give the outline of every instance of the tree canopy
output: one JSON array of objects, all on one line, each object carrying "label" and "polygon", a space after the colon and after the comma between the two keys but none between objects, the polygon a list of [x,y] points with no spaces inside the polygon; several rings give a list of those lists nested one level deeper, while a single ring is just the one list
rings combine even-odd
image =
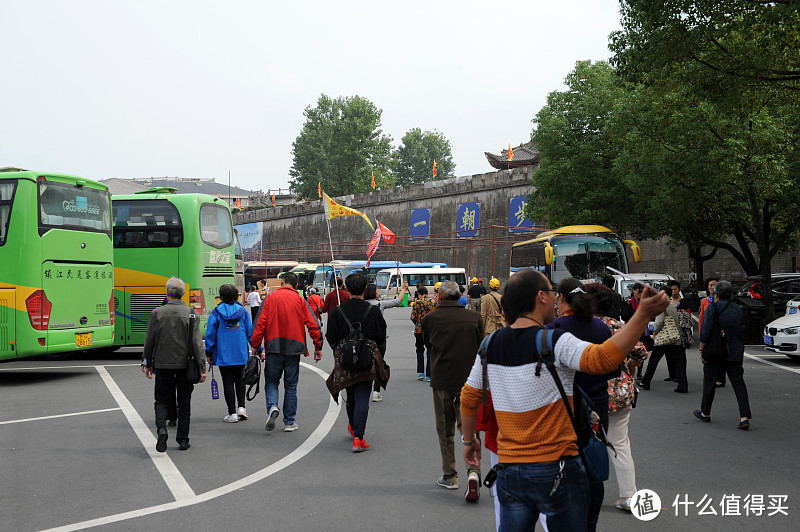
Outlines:
[{"label": "tree canopy", "polygon": [[[413,128],[404,135],[398,148],[395,153],[395,176],[397,185],[407,185],[435,180],[447,179],[455,176],[454,172],[455,168],[450,142],[442,133],[435,131],[423,131],[419,128]],[[437,164],[437,174],[434,179],[432,171],[434,159]]]},{"label": "tree canopy", "polygon": [[[579,63],[567,79],[568,91],[551,93],[547,106],[536,115],[533,137],[541,153],[542,169],[533,175],[538,195],[534,215],[538,219],[545,215],[552,224],[599,222],[646,237],[667,236],[697,251],[702,243],[731,251],[747,274],[771,275],[771,259],[796,241],[800,224],[800,115],[800,56],[797,52],[800,35],[800,14],[786,2],[696,1],[663,1],[655,2],[623,1],[622,31],[612,34],[613,65]],[[767,289],[766,310],[772,312]]]},{"label": "tree canopy", "polygon": [[371,190],[371,182],[373,171],[377,184],[392,183],[392,139],[380,130],[382,111],[367,99],[359,96],[331,98],[323,93],[319,98],[315,107],[308,106],[303,113],[306,119],[300,134],[293,143],[293,164],[290,170],[290,186],[297,195],[317,199],[317,187],[320,182],[324,192],[333,197]]}]

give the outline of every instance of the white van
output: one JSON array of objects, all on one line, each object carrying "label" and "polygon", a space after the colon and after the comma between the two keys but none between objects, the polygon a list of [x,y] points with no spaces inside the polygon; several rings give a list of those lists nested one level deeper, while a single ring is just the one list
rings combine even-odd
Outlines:
[{"label": "white van", "polygon": [[379,299],[389,299],[394,298],[403,282],[409,282],[409,300],[413,299],[416,293],[416,284],[420,283],[428,289],[429,296],[434,294],[434,287],[437,282],[453,281],[462,286],[466,285],[466,274],[464,268],[452,268],[433,267],[429,268],[401,268],[399,278],[397,268],[387,268],[377,272],[375,282],[377,286]]}]

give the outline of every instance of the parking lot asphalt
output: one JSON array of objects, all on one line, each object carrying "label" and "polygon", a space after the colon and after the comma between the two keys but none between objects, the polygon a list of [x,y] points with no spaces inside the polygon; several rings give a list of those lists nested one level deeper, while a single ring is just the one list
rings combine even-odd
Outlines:
[{"label": "parking lot asphalt", "polygon": [[[3,530],[150,530],[158,528],[209,530],[241,528],[312,530],[420,530],[425,529],[494,530],[493,500],[485,488],[477,505],[464,502],[462,490],[446,491],[435,484],[441,468],[429,385],[417,380],[410,309],[391,309],[385,313],[390,334],[387,358],[393,373],[383,402],[371,403],[366,439],[372,448],[366,453],[352,454],[343,405],[333,403],[323,383],[332,366],[331,350],[326,344],[320,364],[307,357],[300,371],[298,431],[285,434],[280,418],[275,432],[265,432],[264,389],[248,406],[249,420],[234,424],[223,423],[225,400],[212,400],[209,382],[196,386],[192,403],[191,450],[179,452],[172,433],[167,454],[154,453],[153,384],[139,371],[140,349],[127,348],[113,354],[93,353],[77,355],[65,361],[23,360],[0,365],[0,498],[3,508]],[[649,391],[642,391],[631,417],[630,430],[639,488],[651,488],[661,496],[663,510],[657,519],[646,524],[612,507],[618,491],[612,467],[598,530],[797,530],[800,526],[800,489],[796,481],[800,460],[794,450],[800,434],[794,415],[800,389],[800,362],[749,346],[744,372],[753,411],[751,431],[735,430],[738,415],[731,387],[718,390],[710,425],[697,422],[690,412],[699,407],[702,371],[696,348],[688,351],[690,394],[673,394],[674,383],[663,382],[667,368],[663,362]],[[721,515],[722,496],[785,495],[787,509],[774,515]],[[675,497],[698,502],[704,497],[712,499],[717,515],[699,515],[698,507],[676,516]],[[465,467],[459,458],[460,476],[465,479]],[[488,456],[484,456],[484,471],[489,471]]]}]

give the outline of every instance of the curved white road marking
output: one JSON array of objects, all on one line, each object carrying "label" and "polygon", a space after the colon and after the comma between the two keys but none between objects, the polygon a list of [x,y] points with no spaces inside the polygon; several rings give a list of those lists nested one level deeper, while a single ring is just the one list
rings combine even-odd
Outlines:
[{"label": "curved white road marking", "polygon": [[87,411],[55,415],[32,418],[13,420],[0,422],[0,425],[46,420],[58,418],[68,417],[100,413],[121,410],[121,408],[108,408],[104,409]]},{"label": "curved white road marking", "polygon": [[[332,428],[339,414],[340,408],[330,397],[327,412],[318,426],[300,446],[283,458],[261,470],[231,483],[190,498],[122,513],[50,529],[43,532],[62,532],[79,530],[108,524],[198,504],[230,493],[265,479],[298,461],[312,451],[326,436]],[[313,371],[323,378],[327,379],[327,374],[320,369],[304,362],[300,362],[302,366]]]},{"label": "curved white road marking", "polygon": [[106,385],[109,391],[121,409],[126,418],[170,490],[176,501],[188,500],[195,496],[195,493],[184,478],[175,464],[167,454],[155,451],[153,444],[153,435],[139,414],[110,375],[105,367],[97,366],[96,370]]}]

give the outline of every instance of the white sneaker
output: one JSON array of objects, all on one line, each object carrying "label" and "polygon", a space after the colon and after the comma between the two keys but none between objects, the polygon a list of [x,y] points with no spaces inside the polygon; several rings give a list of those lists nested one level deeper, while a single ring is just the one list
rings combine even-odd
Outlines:
[{"label": "white sneaker", "polygon": [[382,395],[377,391],[373,391],[372,396],[372,401],[374,402],[378,402],[382,401]]},{"label": "white sneaker", "polygon": [[238,415],[235,413],[224,417],[223,420],[225,422],[232,423],[236,423],[240,420],[239,419]]},{"label": "white sneaker", "polygon": [[292,432],[298,430],[299,428],[298,424],[296,422],[289,425],[286,425],[284,431],[287,432]]},{"label": "white sneaker", "polygon": [[245,407],[239,407],[236,413],[239,419],[242,420],[247,420],[248,418],[247,412]]}]

